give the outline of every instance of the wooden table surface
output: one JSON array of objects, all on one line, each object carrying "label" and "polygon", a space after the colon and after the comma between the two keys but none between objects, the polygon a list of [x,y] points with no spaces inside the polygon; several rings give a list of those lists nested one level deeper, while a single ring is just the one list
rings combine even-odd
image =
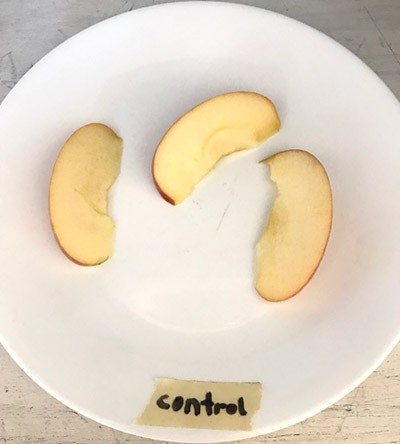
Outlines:
[{"label": "wooden table surface", "polygon": [[[113,15],[141,7],[166,2],[162,0],[24,0],[0,0],[0,102],[26,71],[49,51],[69,37],[87,27]],[[235,2],[259,6],[293,17],[324,32],[351,50],[369,65],[400,99],[400,0],[247,0]],[[267,436],[247,440],[246,443],[329,443],[376,444],[400,443],[400,344],[382,365],[363,383],[346,397],[323,412],[299,424]],[[52,398],[32,382],[17,366],[0,345],[0,443],[97,444],[148,443],[152,441],[117,432],[80,416]]]}]

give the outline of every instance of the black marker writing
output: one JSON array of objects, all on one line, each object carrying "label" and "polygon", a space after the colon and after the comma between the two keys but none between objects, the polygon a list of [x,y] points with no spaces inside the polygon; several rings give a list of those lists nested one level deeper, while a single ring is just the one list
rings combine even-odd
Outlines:
[{"label": "black marker writing", "polygon": [[207,416],[218,415],[224,410],[229,415],[234,415],[238,413],[241,416],[246,416],[248,413],[245,408],[245,402],[243,397],[239,397],[236,403],[214,402],[212,392],[207,392],[203,400],[200,401],[195,398],[187,398],[186,400],[181,396],[176,396],[171,403],[169,401],[170,395],[164,394],[157,399],[156,403],[159,408],[163,410],[167,410],[171,407],[174,412],[178,412],[183,409],[184,414],[188,415],[193,412],[195,416],[199,416],[204,411]]},{"label": "black marker writing", "polygon": [[169,394],[168,396],[167,394],[162,396],[157,400],[157,406],[162,409],[167,410],[170,408],[170,405],[163,401],[168,398],[169,398]]}]

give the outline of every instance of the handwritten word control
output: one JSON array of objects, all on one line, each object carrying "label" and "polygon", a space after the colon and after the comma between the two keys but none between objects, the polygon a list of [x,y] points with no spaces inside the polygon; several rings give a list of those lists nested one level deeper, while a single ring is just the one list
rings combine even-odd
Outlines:
[{"label": "handwritten word control", "polygon": [[172,411],[177,412],[182,410],[187,415],[193,412],[195,416],[199,416],[203,412],[207,414],[207,416],[218,415],[223,411],[229,415],[233,415],[237,414],[241,416],[246,416],[247,412],[245,408],[245,402],[243,397],[239,397],[236,403],[214,402],[212,392],[206,392],[204,399],[199,401],[197,398],[185,398],[181,396],[177,396],[171,400],[170,395],[166,394],[161,395],[157,400],[156,403],[159,408],[163,410],[167,410],[172,409]]}]

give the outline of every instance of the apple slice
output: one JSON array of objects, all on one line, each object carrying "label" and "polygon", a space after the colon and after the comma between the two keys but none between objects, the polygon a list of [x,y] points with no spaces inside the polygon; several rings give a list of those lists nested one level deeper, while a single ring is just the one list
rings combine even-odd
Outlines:
[{"label": "apple slice", "polygon": [[256,290],[264,298],[270,301],[282,301],[295,295],[307,284],[315,272],[324,254],[330,233],[332,220],[332,194],[328,176],[322,164],[310,153],[300,150],[288,150],[274,155],[263,161],[269,165],[271,173],[271,179],[276,183],[278,194],[273,206],[267,227],[257,245],[256,258]]},{"label": "apple slice", "polygon": [[234,92],[215,97],[200,104],[184,115],[172,125],[159,144],[153,159],[153,176],[155,184],[161,195],[170,203],[175,205],[180,203],[191,194],[196,185],[215,165],[222,157],[237,151],[249,149],[255,147],[277,132],[280,127],[280,121],[274,105],[269,99],[259,94],[251,92]]},{"label": "apple slice", "polygon": [[55,163],[50,183],[49,200],[50,221],[56,239],[60,247],[69,259],[81,265],[96,265],[105,261],[112,255],[114,234],[114,223],[107,213],[107,193],[119,174],[122,151],[122,140],[107,126],[97,123],[92,123],[78,129],[66,142],[62,148]]}]

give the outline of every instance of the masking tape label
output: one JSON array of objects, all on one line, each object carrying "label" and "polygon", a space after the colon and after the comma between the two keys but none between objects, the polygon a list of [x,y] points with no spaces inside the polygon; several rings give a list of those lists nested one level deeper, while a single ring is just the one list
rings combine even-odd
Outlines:
[{"label": "masking tape label", "polygon": [[136,419],[135,423],[140,425],[170,427],[221,430],[239,430],[248,431],[252,430],[252,420],[260,405],[262,394],[262,387],[260,383],[254,382],[216,382],[192,381],[162,378],[155,379],[156,386],[149,402],[140,417]]}]

